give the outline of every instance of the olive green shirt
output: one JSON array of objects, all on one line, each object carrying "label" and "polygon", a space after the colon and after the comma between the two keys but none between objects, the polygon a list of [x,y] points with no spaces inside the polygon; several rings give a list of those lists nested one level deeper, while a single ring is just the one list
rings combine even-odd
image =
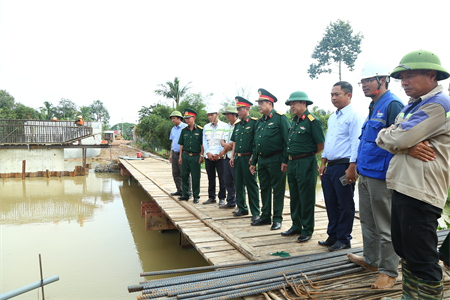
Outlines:
[{"label": "olive green shirt", "polygon": [[278,151],[282,151],[283,155],[282,163],[287,163],[288,159],[287,154],[288,131],[290,127],[290,123],[288,118],[280,112],[277,112],[273,109],[267,117],[263,115],[258,121],[255,134],[255,145],[251,165],[256,165],[259,156],[269,156]]},{"label": "olive green shirt", "polygon": [[188,126],[182,129],[178,143],[178,144],[183,146],[183,151],[186,151],[192,153],[201,153],[202,140],[203,134],[203,128],[195,124],[193,130],[191,131]]},{"label": "olive green shirt", "polygon": [[231,141],[235,142],[235,153],[246,153],[253,152],[254,142],[254,137],[256,129],[257,121],[259,119],[248,116],[245,120],[238,120],[234,125],[234,129],[231,137]]},{"label": "olive green shirt", "polygon": [[324,133],[323,126],[320,120],[311,114],[307,109],[301,117],[295,116],[292,121],[291,127],[289,130],[287,146],[287,154],[293,156],[314,152],[317,152],[317,145],[325,142],[325,138]]}]

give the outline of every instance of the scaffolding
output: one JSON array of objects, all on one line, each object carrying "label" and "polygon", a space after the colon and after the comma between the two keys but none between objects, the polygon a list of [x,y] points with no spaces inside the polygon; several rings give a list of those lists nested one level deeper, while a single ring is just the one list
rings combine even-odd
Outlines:
[{"label": "scaffolding", "polygon": [[0,119],[0,145],[60,145],[69,144],[91,136],[93,135],[93,130],[89,123],[91,122],[84,122],[84,126],[78,126],[72,121],[55,121],[33,120]]}]

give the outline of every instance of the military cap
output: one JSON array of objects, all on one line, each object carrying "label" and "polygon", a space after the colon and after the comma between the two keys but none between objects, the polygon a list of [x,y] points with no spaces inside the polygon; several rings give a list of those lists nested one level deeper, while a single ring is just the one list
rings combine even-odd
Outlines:
[{"label": "military cap", "polygon": [[196,117],[197,113],[197,112],[192,109],[185,108],[184,111],[184,118]]},{"label": "military cap", "polygon": [[310,100],[305,92],[300,91],[292,92],[288,100],[286,100],[285,104],[290,106],[290,102],[293,101],[305,101],[307,106],[308,105],[313,104],[313,101]]},{"label": "military cap", "polygon": [[249,107],[253,105],[251,102],[242,97],[238,96],[235,97],[236,103],[236,108],[241,107]]},{"label": "military cap", "polygon": [[423,50],[419,50],[408,53],[404,56],[397,67],[392,71],[391,76],[396,79],[400,79],[400,72],[408,70],[433,70],[437,71],[436,81],[443,80],[449,78],[449,73],[441,64],[439,57],[434,53],[430,51]]},{"label": "military cap", "polygon": [[268,90],[263,89],[259,88],[261,89],[258,89],[259,97],[256,101],[256,102],[263,101],[269,101],[273,103],[277,102],[277,98],[267,91]]},{"label": "military cap", "polygon": [[174,111],[170,114],[169,118],[174,117],[172,116],[183,118],[182,114],[181,113],[181,112],[174,110],[176,111]]},{"label": "military cap", "polygon": [[223,113],[224,114],[230,113],[234,114],[238,114],[237,110],[235,106],[227,106]]}]

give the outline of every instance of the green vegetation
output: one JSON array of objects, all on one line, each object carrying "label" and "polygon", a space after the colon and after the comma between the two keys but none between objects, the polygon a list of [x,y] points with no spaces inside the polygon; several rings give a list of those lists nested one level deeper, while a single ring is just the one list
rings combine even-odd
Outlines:
[{"label": "green vegetation", "polygon": [[123,128],[123,132],[122,137],[126,140],[132,140],[133,138],[133,129],[135,125],[136,124],[124,122],[126,123],[119,123],[112,126],[111,126],[110,130],[118,130],[122,131],[122,127]]},{"label": "green vegetation", "polygon": [[339,80],[341,80],[341,68],[342,62],[346,64],[350,71],[353,71],[354,65],[358,55],[361,51],[361,42],[364,37],[361,33],[354,35],[353,30],[349,22],[345,22],[339,19],[335,22],[330,22],[330,25],[326,28],[325,33],[322,39],[316,47],[311,57],[317,60],[317,64],[312,63],[307,71],[310,75],[310,79],[317,79],[321,73],[331,73],[332,69],[328,67],[333,63],[338,64],[339,72]]}]

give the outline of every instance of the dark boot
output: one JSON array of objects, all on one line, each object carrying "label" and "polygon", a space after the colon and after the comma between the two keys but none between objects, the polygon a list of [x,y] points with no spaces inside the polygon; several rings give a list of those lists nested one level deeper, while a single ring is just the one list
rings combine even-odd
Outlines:
[{"label": "dark boot", "polygon": [[401,299],[404,300],[418,300],[418,278],[412,274],[410,270],[407,267],[407,265],[406,260],[402,259],[402,278],[403,294]]},{"label": "dark boot", "polygon": [[418,298],[422,300],[442,300],[444,295],[444,290],[443,281],[427,281],[419,279],[418,282]]}]

